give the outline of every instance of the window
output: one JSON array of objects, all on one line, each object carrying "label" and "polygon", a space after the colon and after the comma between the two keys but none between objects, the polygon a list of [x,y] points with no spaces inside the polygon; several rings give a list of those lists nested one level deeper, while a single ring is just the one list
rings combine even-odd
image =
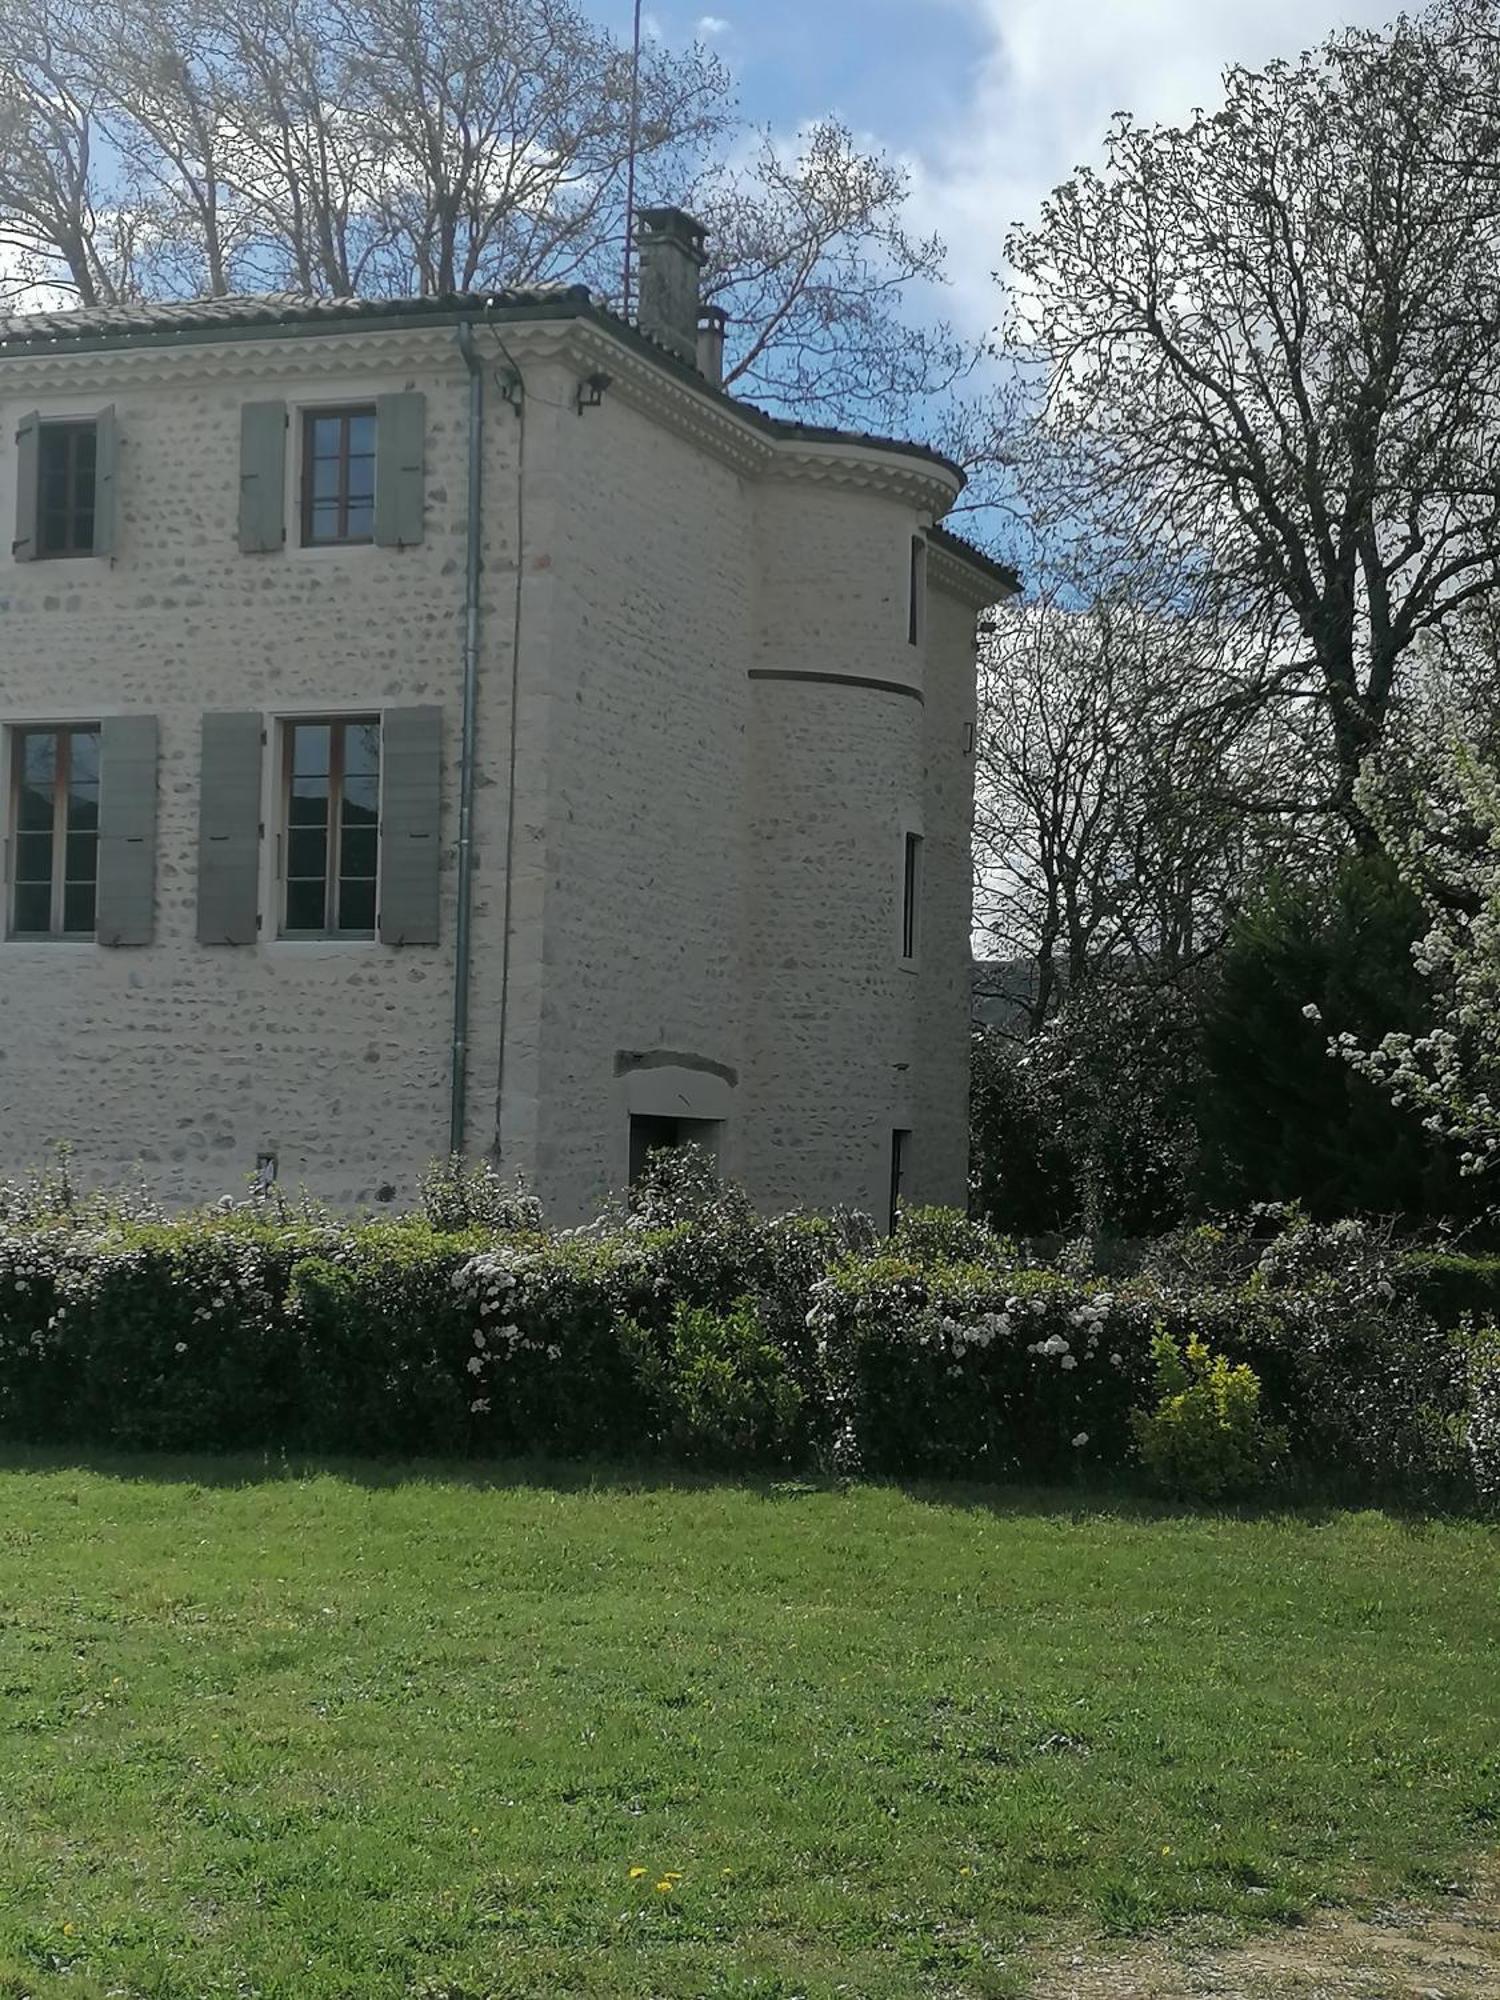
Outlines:
[{"label": "window", "polygon": [[288,722],[283,725],[282,935],[290,937],[375,936],[379,834],[381,726],[378,718],[362,717]]},{"label": "window", "polygon": [[920,916],[922,881],[922,836],[908,831],[904,837],[902,904],[901,957],[907,961],[915,961],[920,941]]},{"label": "window", "polygon": [[45,558],[93,555],[95,545],[98,426],[92,421],[41,423],[37,433],[37,554]]},{"label": "window", "polygon": [[909,615],[908,639],[911,646],[918,646],[923,636],[925,621],[927,549],[924,537],[912,537],[910,560]]},{"label": "window", "polygon": [[13,938],[88,937],[94,936],[98,863],[100,736],[97,725],[15,729],[11,734],[12,855],[9,933]]},{"label": "window", "polygon": [[373,406],[304,412],[302,439],[302,539],[305,546],[329,546],[369,543],[374,539],[375,510],[376,411]]},{"label": "window", "polygon": [[890,1190],[890,1233],[894,1234],[899,1222],[900,1210],[905,1197],[911,1135],[908,1129],[895,1129],[892,1134]]}]

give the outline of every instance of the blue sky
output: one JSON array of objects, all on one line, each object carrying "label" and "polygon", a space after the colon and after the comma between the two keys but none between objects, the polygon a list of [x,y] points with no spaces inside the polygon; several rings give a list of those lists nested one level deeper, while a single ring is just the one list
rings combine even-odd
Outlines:
[{"label": "blue sky", "polygon": [[[1109,116],[1116,108],[1172,120],[1215,98],[1218,72],[1231,59],[1256,63],[1295,52],[1342,24],[1378,24],[1399,10],[1400,0],[1051,0],[707,0],[645,0],[649,24],[671,42],[709,38],[737,76],[745,115],[785,133],[826,112],[840,115],[868,142],[879,143],[906,159],[913,177],[912,221],[945,236],[952,252],[953,308],[976,329],[996,317],[995,270],[1009,221],[1031,215],[1043,194],[1082,160],[1095,156]],[[592,11],[612,28],[628,33],[631,0],[593,0]]]}]

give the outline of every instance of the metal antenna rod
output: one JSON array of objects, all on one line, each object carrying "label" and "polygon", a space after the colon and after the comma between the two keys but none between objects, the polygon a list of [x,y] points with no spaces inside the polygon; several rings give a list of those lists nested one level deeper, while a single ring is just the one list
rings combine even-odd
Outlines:
[{"label": "metal antenna rod", "polygon": [[636,173],[639,139],[642,30],[642,0],[635,0],[634,15],[631,103],[627,176],[626,217],[622,288],[622,315],[628,319],[631,310],[633,273],[632,257],[636,192]]}]

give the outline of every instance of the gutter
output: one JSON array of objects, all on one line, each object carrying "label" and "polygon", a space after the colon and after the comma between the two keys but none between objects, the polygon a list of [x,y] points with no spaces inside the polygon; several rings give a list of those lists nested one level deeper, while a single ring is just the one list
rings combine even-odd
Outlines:
[{"label": "gutter", "polygon": [[461,1155],[465,1145],[472,946],[473,818],[476,761],[477,701],[481,617],[480,604],[483,445],[485,412],[483,371],[473,349],[473,321],[463,320],[454,329],[469,380],[467,509],[457,901],[450,1093],[450,1155]]}]

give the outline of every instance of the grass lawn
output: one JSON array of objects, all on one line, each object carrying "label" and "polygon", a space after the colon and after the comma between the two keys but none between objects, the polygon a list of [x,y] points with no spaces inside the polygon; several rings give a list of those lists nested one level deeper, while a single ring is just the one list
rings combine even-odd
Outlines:
[{"label": "grass lawn", "polygon": [[11,1452],[0,1463],[0,2000],[385,2000],[532,2000],[548,1995],[890,2000],[1024,1991],[1025,1947],[1054,1931],[1126,1933],[1184,1918],[1276,1919],[1342,1895],[1436,1892],[1495,1840],[1500,1816],[1500,1540],[1478,1524],[1405,1522],[1374,1513],[1254,1519],[1182,1515],[1073,1496],[807,1489],[369,1468],[276,1478],[247,1463],[142,1461],[83,1471]]}]

